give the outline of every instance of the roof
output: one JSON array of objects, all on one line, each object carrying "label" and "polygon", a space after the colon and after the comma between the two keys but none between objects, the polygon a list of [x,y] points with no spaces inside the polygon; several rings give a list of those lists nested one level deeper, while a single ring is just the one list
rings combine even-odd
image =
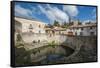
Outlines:
[{"label": "roof", "polygon": [[52,30],[59,31],[63,31],[67,29],[59,27],[55,27],[53,28],[45,28],[45,30]]},{"label": "roof", "polygon": [[96,27],[98,25],[95,23],[91,23],[91,24],[79,25],[73,25],[68,28],[81,28],[92,27]]},{"label": "roof", "polygon": [[40,21],[34,18],[24,17],[18,16],[16,16],[14,17],[21,18],[29,20]]},{"label": "roof", "polygon": [[[35,20],[37,19],[29,19],[21,17],[16,17],[15,15],[15,21],[17,21],[21,23],[25,23],[29,22],[27,23],[34,23],[30,21],[39,21],[37,23],[40,24],[47,24],[41,21]],[[25,21],[23,22],[23,20],[27,20]],[[27,22],[26,22],[26,21],[27,21]]]}]

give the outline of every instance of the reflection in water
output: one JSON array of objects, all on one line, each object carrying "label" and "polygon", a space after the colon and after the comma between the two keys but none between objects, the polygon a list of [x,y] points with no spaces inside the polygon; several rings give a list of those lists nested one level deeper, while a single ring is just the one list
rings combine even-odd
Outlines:
[{"label": "reflection in water", "polygon": [[[70,55],[74,52],[74,50],[66,46],[60,45],[55,47],[47,47],[45,49],[42,49],[40,50],[40,53],[42,53],[42,56],[41,57],[37,58],[38,56],[36,58],[33,57],[35,59],[35,62],[34,63],[37,63],[38,62],[38,64],[54,64],[54,63],[57,63],[61,61],[64,61],[64,59],[62,58],[67,57]],[[46,58],[40,59],[40,58],[44,56]],[[45,50],[45,52],[43,56],[43,52]],[[38,53],[34,55],[37,55]],[[37,61],[36,60],[37,59]],[[46,57],[45,56],[46,56]],[[40,59],[40,60],[39,59]],[[34,61],[34,60],[33,61]]]}]

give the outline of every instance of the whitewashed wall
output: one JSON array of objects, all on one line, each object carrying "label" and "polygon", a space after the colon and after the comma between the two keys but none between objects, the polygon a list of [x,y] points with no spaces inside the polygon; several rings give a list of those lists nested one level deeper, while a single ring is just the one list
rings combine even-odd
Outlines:
[{"label": "whitewashed wall", "polygon": [[[29,20],[21,18],[19,18],[15,17],[15,20],[19,21],[22,25],[22,32],[30,32],[29,28],[30,24],[31,24],[33,28],[32,32],[37,33],[39,33],[40,30],[41,33],[45,33],[44,26],[45,28],[46,23],[41,22],[36,20]],[[40,24],[40,29],[39,27]]]},{"label": "whitewashed wall", "polygon": [[66,30],[67,34],[69,31],[73,32],[73,34],[74,36],[76,32],[78,37],[79,35],[80,37],[80,32],[82,32],[82,36],[90,36],[92,31],[93,33],[94,31],[94,35],[97,35],[97,28],[95,26],[93,29],[87,28],[83,28],[83,30],[80,29],[82,28],[76,29],[70,29],[72,30],[68,29]]},{"label": "whitewashed wall", "polygon": [[54,41],[60,43],[64,42],[67,38],[67,36],[61,35],[57,35],[51,36],[48,34],[49,35],[45,34],[37,34],[29,33],[25,33],[27,34],[22,34],[22,39],[23,39],[25,43],[31,43],[32,41],[36,41],[40,40],[40,42],[44,42],[42,41],[46,42],[50,42]]}]

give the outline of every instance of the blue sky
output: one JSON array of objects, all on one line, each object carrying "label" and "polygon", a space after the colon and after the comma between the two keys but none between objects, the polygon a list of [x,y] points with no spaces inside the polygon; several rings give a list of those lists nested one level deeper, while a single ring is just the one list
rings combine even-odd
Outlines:
[{"label": "blue sky", "polygon": [[37,3],[30,3],[20,2],[16,2],[15,5],[15,16],[17,16],[29,18],[34,18],[43,22],[47,23],[51,23],[51,24],[56,20],[60,22],[60,23],[69,22],[69,17],[73,19],[77,19],[83,22],[88,21],[96,21],[96,7],[90,6],[83,6],[69,5],[54,4],[43,4],[39,3],[41,4]]}]

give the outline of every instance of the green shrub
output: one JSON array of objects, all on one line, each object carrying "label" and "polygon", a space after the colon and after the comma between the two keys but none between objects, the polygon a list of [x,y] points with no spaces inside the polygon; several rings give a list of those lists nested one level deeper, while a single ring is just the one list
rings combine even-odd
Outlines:
[{"label": "green shrub", "polygon": [[20,34],[17,34],[17,40],[18,42],[23,40],[22,39],[22,38]]},{"label": "green shrub", "polygon": [[53,47],[53,48],[58,45],[55,41],[51,41],[53,42],[49,42],[48,45]]}]

